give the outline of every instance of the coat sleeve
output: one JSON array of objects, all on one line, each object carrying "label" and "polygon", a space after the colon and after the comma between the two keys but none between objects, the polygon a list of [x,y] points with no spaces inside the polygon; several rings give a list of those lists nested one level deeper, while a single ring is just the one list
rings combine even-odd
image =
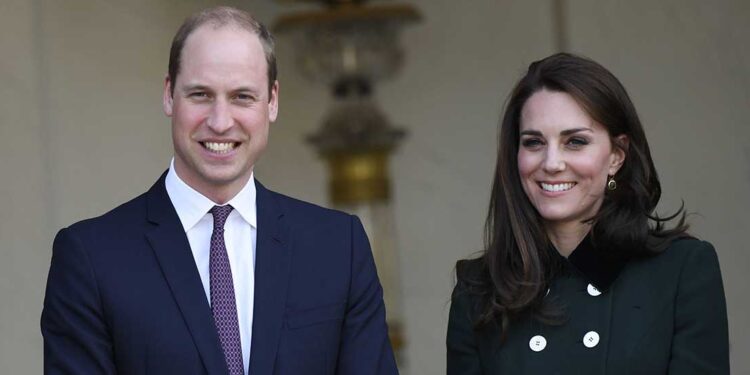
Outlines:
[{"label": "coat sleeve", "polygon": [[448,323],[446,345],[447,343],[447,375],[474,375],[481,374],[481,370],[475,331],[474,332],[471,308],[471,298],[462,286],[459,274],[459,280],[452,294],[451,304]]},{"label": "coat sleeve", "polygon": [[717,255],[713,247],[707,242],[700,242],[696,247],[689,250],[682,268],[676,297],[674,330],[669,367],[669,374],[729,374],[728,324],[725,298]]},{"label": "coat sleeve", "polygon": [[112,341],[103,317],[102,306],[95,276],[90,260],[82,244],[70,229],[63,229],[57,235],[54,242],[52,259],[48,277],[41,322],[41,327],[44,343],[44,374],[112,374],[116,373],[113,358]]},{"label": "coat sleeve", "polygon": [[388,334],[382,288],[379,281],[374,261],[368,240],[363,227],[358,218],[351,216],[351,249],[352,253],[351,262],[351,281],[341,337],[341,342],[337,370],[337,375],[389,375],[398,373]]}]

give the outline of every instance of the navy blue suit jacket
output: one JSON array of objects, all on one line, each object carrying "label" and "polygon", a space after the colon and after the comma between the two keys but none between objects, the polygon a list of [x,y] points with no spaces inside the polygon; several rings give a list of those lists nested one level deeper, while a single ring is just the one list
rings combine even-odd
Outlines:
[{"label": "navy blue suit jacket", "polygon": [[[82,221],[60,231],[55,239],[41,323],[44,340],[44,366],[46,374],[226,374],[227,370],[210,309],[186,236],[166,191],[163,175],[148,192],[98,218]],[[397,374],[386,326],[382,292],[365,232],[356,217],[302,202],[270,191],[257,182],[257,210],[258,218],[252,339],[249,370],[252,375],[278,374]]]}]

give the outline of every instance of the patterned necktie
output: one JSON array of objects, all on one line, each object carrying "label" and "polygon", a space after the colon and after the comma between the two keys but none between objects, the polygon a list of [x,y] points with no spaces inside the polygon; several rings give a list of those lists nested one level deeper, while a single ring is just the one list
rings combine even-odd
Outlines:
[{"label": "patterned necktie", "polygon": [[224,223],[234,207],[227,205],[225,206],[214,206],[210,211],[214,219],[214,226],[210,246],[210,259],[209,263],[210,273],[210,292],[211,308],[215,324],[230,375],[244,375],[243,366],[242,352],[232,274],[224,239]]}]

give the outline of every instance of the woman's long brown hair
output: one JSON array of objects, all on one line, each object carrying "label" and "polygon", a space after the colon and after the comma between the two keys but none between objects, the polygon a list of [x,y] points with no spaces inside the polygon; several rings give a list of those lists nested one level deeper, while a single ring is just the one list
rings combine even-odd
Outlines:
[{"label": "woman's long brown hair", "polygon": [[[527,72],[514,88],[508,100],[500,127],[498,153],[485,230],[485,250],[479,259],[459,261],[457,265],[458,292],[476,295],[477,328],[491,324],[499,324],[504,335],[515,317],[530,313],[544,322],[552,323],[561,321],[561,309],[542,298],[559,265],[559,255],[552,251],[541,219],[522,188],[518,170],[519,128],[521,110],[528,99],[539,90],[545,89],[570,94],[591,118],[606,128],[614,146],[623,148],[626,153],[625,161],[616,175],[617,190],[607,191],[599,212],[587,221],[592,224],[592,236],[599,249],[606,249],[607,255],[626,259],[661,252],[676,238],[686,236],[685,214],[682,206],[675,214],[663,219],[653,213],[661,195],[661,188],[642,126],[634,106],[620,81],[601,65],[589,59],[565,53],[559,53],[530,64]],[[626,146],[616,142],[616,137],[625,134],[630,143]],[[665,222],[680,217],[675,228],[665,229]]]}]

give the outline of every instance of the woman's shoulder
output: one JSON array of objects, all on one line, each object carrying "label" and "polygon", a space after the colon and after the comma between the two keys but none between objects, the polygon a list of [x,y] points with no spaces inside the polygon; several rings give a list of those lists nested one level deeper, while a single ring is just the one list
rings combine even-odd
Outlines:
[{"label": "woman's shoulder", "polygon": [[486,283],[485,260],[481,258],[463,259],[458,261],[455,268],[456,274],[456,282],[451,297],[452,302],[457,305],[463,305],[465,309],[470,306],[474,306],[478,303],[479,295],[483,294],[483,287]]},{"label": "woman's shoulder", "polygon": [[710,252],[714,251],[712,244],[707,241],[699,239],[695,237],[690,236],[686,236],[674,240],[669,244],[668,249],[673,251],[700,252]]},{"label": "woman's shoulder", "polygon": [[713,277],[720,277],[718,254],[711,243],[692,237],[687,237],[673,240],[664,250],[650,256],[633,259],[632,265],[629,269],[639,274],[644,273],[652,274],[660,280],[673,280],[678,286],[687,277],[696,273]]},{"label": "woman's shoulder", "polygon": [[657,258],[664,258],[665,261],[676,262],[682,264],[686,262],[695,262],[699,263],[705,261],[715,261],[717,258],[717,254],[712,244],[707,241],[701,240],[694,237],[685,237],[673,240]]},{"label": "woman's shoulder", "polygon": [[456,271],[456,277],[458,283],[470,281],[475,280],[480,277],[483,272],[485,268],[485,261],[483,257],[478,258],[464,259],[458,260],[455,267]]}]

